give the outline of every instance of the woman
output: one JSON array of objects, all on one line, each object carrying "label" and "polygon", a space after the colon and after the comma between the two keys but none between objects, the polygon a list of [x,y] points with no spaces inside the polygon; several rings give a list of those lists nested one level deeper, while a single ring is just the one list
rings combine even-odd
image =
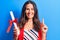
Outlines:
[{"label": "woman", "polygon": [[[42,23],[40,23],[38,16],[38,12],[36,4],[32,1],[26,1],[28,2],[24,2],[26,3],[23,5],[21,18],[19,20],[18,26],[18,30],[20,30],[18,32],[15,30],[17,30],[15,27],[14,32],[14,34],[17,36],[14,36],[14,40],[46,40],[46,34],[48,29],[46,25],[44,23],[44,19]],[[21,32],[19,34],[17,33],[19,32]]]}]

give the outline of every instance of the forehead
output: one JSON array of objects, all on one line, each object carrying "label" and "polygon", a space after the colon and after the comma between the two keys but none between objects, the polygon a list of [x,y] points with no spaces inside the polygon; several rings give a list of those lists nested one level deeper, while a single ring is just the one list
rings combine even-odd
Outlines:
[{"label": "forehead", "polygon": [[33,4],[30,3],[25,6],[28,7],[33,8]]}]

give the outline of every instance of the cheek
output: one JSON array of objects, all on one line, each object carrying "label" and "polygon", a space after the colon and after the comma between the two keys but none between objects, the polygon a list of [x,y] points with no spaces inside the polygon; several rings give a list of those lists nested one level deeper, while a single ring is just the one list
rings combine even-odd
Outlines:
[{"label": "cheek", "polygon": [[25,10],[26,16],[27,16],[29,12],[27,9],[26,12]]},{"label": "cheek", "polygon": [[30,11],[26,10],[25,13],[28,13]]},{"label": "cheek", "polygon": [[33,10],[32,13],[33,16],[35,14]]}]

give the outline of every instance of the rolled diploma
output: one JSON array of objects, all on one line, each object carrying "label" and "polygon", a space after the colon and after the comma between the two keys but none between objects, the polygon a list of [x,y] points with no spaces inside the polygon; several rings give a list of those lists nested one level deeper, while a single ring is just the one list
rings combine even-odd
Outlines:
[{"label": "rolled diploma", "polygon": [[[19,29],[18,28],[16,23],[14,22],[13,21],[14,27],[15,27],[17,31],[17,35],[21,34],[20,33]],[[12,20],[15,20],[15,18],[12,11],[10,11],[10,13]]]}]

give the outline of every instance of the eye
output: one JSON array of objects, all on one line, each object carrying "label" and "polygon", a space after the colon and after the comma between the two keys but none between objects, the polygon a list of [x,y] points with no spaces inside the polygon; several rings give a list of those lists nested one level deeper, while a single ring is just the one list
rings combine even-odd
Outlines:
[{"label": "eye", "polygon": [[34,10],[34,8],[31,8],[31,10]]},{"label": "eye", "polygon": [[29,8],[26,8],[26,10],[29,10]]}]

